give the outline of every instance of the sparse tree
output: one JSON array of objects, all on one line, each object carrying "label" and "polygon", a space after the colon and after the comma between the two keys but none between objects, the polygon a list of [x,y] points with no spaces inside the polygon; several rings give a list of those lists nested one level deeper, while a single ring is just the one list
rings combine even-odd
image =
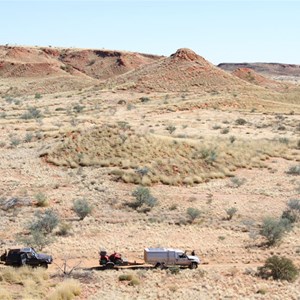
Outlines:
[{"label": "sparse tree", "polygon": [[291,222],[287,219],[283,218],[275,219],[277,218],[268,217],[263,220],[263,222],[262,226],[260,230],[260,234],[266,238],[268,242],[268,245],[271,246],[279,243],[283,237],[285,233],[292,229],[291,224]]}]

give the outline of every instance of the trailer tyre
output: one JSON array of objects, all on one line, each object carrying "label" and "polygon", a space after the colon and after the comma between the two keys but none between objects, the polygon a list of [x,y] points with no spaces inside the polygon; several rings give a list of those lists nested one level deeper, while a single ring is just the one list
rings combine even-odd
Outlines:
[{"label": "trailer tyre", "polygon": [[161,268],[161,263],[157,262],[154,267],[154,268],[159,269],[157,268]]},{"label": "trailer tyre", "polygon": [[115,264],[112,262],[108,262],[105,266],[106,269],[113,269]]},{"label": "trailer tyre", "polygon": [[123,263],[124,262],[120,259],[118,259],[115,261],[115,265],[122,265]]},{"label": "trailer tyre", "polygon": [[189,269],[196,269],[198,266],[198,264],[194,262],[192,262],[189,267],[191,268]]}]

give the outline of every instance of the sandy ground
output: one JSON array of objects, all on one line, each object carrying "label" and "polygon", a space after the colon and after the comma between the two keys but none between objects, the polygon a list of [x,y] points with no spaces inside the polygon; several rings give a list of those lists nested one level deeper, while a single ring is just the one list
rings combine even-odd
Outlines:
[{"label": "sandy ground", "polygon": [[[293,283],[264,280],[254,275],[257,269],[271,255],[281,255],[292,259],[300,268],[300,256],[299,225],[287,234],[279,246],[268,248],[258,247],[263,240],[257,233],[263,218],[267,216],[279,217],[290,199],[299,198],[300,177],[286,174],[290,167],[299,164],[299,151],[295,147],[290,161],[279,157],[266,159],[264,168],[240,169],[233,172],[235,177],[246,180],[241,186],[235,188],[230,178],[218,179],[191,186],[170,186],[159,184],[148,187],[160,203],[148,213],[138,213],[123,204],[133,199],[131,195],[136,186],[114,181],[107,168],[93,167],[83,167],[74,169],[49,165],[39,155],[43,150],[60,142],[63,133],[78,128],[87,130],[106,123],[126,122],[139,133],[154,133],[161,136],[170,136],[165,127],[171,124],[177,127],[172,137],[196,140],[225,135],[220,132],[224,128],[229,128],[228,138],[234,136],[239,139],[260,140],[282,139],[284,143],[296,144],[299,139],[300,114],[280,113],[218,108],[196,109],[188,111],[172,110],[167,112],[167,107],[184,102],[195,101],[196,96],[192,95],[183,100],[180,95],[168,96],[159,94],[145,95],[151,99],[148,103],[140,103],[141,94],[129,93],[105,93],[89,89],[83,91],[44,95],[40,100],[30,96],[17,97],[9,104],[5,98],[0,99],[1,109],[5,116],[0,119],[0,175],[1,179],[0,198],[5,199],[16,197],[29,200],[34,203],[37,192],[45,194],[49,202],[49,207],[54,209],[63,221],[71,225],[70,235],[64,237],[56,236],[55,242],[45,248],[43,252],[52,253],[55,263],[48,268],[51,274],[59,273],[57,265],[62,266],[63,260],[67,258],[70,268],[79,264],[73,276],[79,279],[82,285],[81,299],[194,299],[300,299],[299,279]],[[119,252],[132,261],[142,261],[144,247],[175,247],[188,251],[195,250],[202,262],[197,270],[183,270],[176,275],[164,270],[107,271],[103,272],[89,269],[98,265],[98,253],[100,248]],[[0,210],[0,237],[2,250],[16,245],[15,235],[23,231],[38,209],[35,205],[17,207],[8,211]],[[80,221],[72,210],[73,200],[85,197],[94,207],[91,215]],[[197,208],[202,212],[201,217],[192,224],[185,224],[187,207]],[[36,107],[43,113],[43,118],[25,120],[20,117],[28,111],[28,107]],[[132,286],[119,280],[119,274],[134,273],[140,284]],[[237,211],[231,220],[227,220],[226,208],[236,207]],[[73,107],[77,104],[84,106],[83,112],[75,113]],[[235,124],[240,117],[248,122],[243,126]],[[29,133],[32,141],[24,142]],[[126,104],[117,104],[122,99]],[[207,101],[205,97],[198,101]]]}]

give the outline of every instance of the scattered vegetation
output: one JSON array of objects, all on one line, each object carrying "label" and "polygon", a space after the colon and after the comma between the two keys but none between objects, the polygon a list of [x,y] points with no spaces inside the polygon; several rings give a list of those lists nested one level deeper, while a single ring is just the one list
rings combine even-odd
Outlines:
[{"label": "scattered vegetation", "polygon": [[[241,167],[262,167],[267,157],[274,156],[289,157],[288,146],[277,141],[249,141],[239,140],[229,144],[227,139],[216,138],[192,143],[186,140],[175,140],[150,134],[146,135],[137,134],[130,128],[121,128],[117,126],[104,126],[85,132],[70,134],[70,137],[66,137],[61,145],[56,148],[47,150],[45,154],[47,161],[56,165],[63,165],[73,167],[98,165],[102,167],[115,167],[109,172],[127,183],[133,183],[146,186],[159,182],[168,185],[192,184],[204,182],[212,178],[222,178],[232,175],[231,171]],[[152,171],[143,176],[136,171],[139,166],[144,166]]]},{"label": "scattered vegetation", "polygon": [[271,277],[275,280],[280,280],[295,281],[299,274],[299,271],[294,264],[293,261],[287,258],[274,255],[274,256],[268,258],[265,263],[263,267],[259,268],[259,276],[260,276],[267,279]]},{"label": "scattered vegetation", "polygon": [[29,109],[28,107],[27,113],[26,111],[23,115],[22,114],[20,118],[25,120],[34,119],[38,119],[42,117],[41,111],[39,110],[35,107],[30,107]]},{"label": "scattered vegetation", "polygon": [[59,223],[59,218],[57,214],[51,209],[47,209],[44,213],[38,210],[35,214],[35,219],[29,223],[26,228],[28,232],[25,234],[18,234],[16,239],[23,243],[29,245],[38,249],[38,250],[42,250],[46,246],[52,243],[54,239],[52,235],[51,236],[52,231],[56,228]]}]

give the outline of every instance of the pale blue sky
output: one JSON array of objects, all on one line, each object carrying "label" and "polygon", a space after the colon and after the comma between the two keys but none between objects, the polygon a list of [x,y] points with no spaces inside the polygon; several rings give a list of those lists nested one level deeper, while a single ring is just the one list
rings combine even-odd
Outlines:
[{"label": "pale blue sky", "polygon": [[102,0],[86,1],[81,0],[51,1],[42,0],[36,1],[18,0],[0,1],[0,44],[6,44],[71,47],[88,48],[99,48],[134,51],[154,54],[169,55],[173,53],[179,48],[185,47],[190,48],[211,62],[217,64],[221,62],[276,62],[300,64],[300,1],[248,1],[244,0],[228,1],[178,1],[166,0],[130,1],[124,0],[106,1]]}]

